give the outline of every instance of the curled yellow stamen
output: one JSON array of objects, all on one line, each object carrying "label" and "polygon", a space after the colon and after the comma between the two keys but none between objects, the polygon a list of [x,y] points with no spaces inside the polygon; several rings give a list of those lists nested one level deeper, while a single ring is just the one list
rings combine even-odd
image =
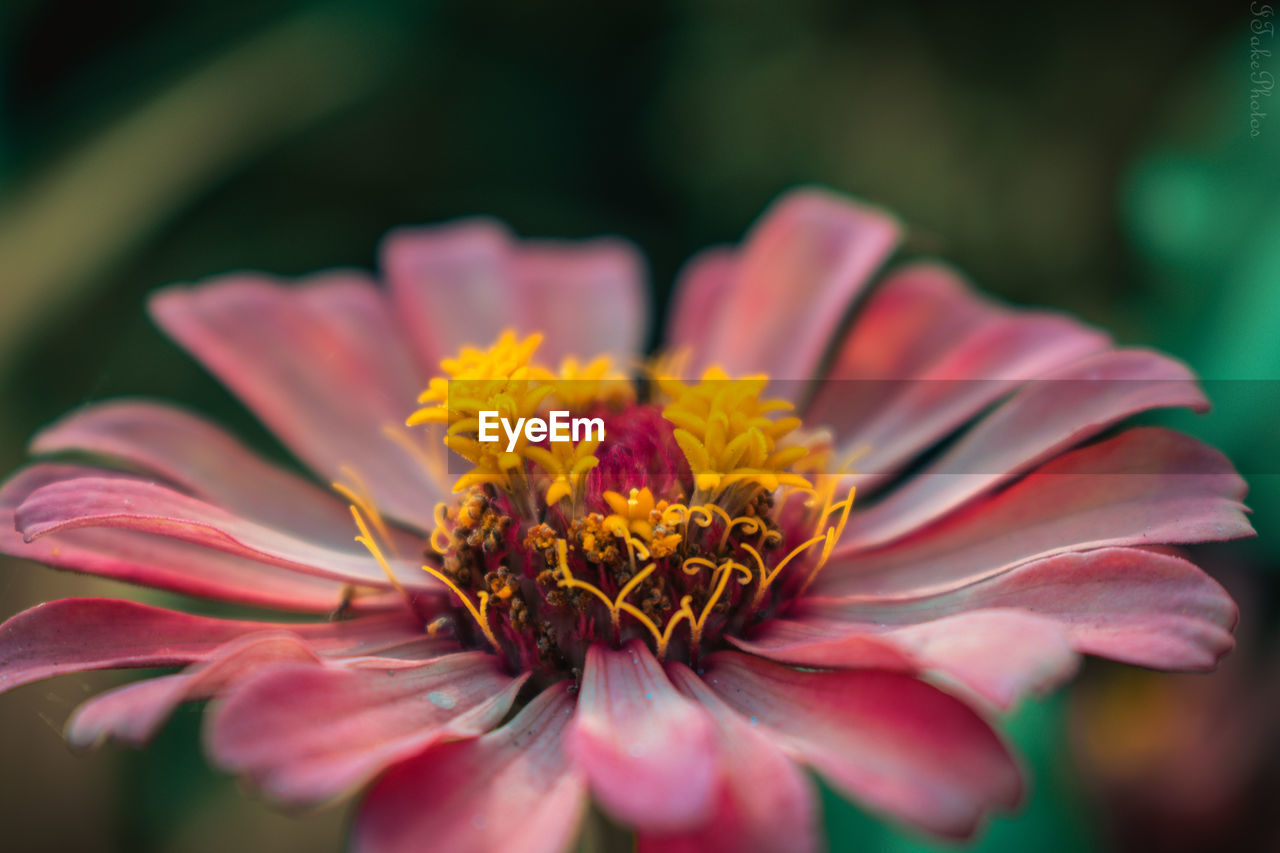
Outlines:
[{"label": "curled yellow stamen", "polygon": [[355,541],[361,543],[372,555],[384,572],[390,582],[400,595],[408,600],[408,595],[396,577],[364,520],[356,505],[351,505],[350,510],[360,534],[355,537]]},{"label": "curled yellow stamen", "polygon": [[436,525],[432,530],[429,540],[431,546],[436,553],[443,555],[447,553],[449,549],[453,544],[453,533],[448,529],[446,515],[447,506],[444,502],[440,502],[435,505],[433,516]]},{"label": "curled yellow stamen", "polygon": [[716,569],[719,573],[719,578],[712,593],[696,621],[691,621],[692,645],[697,646],[700,641],[703,628],[715,605],[723,594],[729,579],[736,569],[744,573],[744,578],[739,582],[743,584],[748,583],[755,577],[750,569],[743,565],[732,560],[727,560]]},{"label": "curled yellow stamen", "polygon": [[593,584],[574,577],[568,564],[566,540],[561,539],[556,542],[558,560],[561,577],[557,580],[559,586],[582,589],[596,596],[608,608],[615,631],[620,630],[620,612],[626,612],[633,616],[650,631],[658,643],[663,643],[663,633],[648,615],[624,599],[646,578],[656,569],[656,565],[652,563],[631,578],[613,599]]},{"label": "curled yellow stamen", "polygon": [[751,554],[756,561],[760,571],[760,582],[756,589],[752,604],[753,609],[758,607],[770,585],[786,567],[791,561],[817,544],[825,540],[827,536],[822,535],[813,537],[790,552],[771,570],[767,570],[760,554],[750,544],[743,543],[742,548]]},{"label": "curled yellow stamen", "polygon": [[708,559],[699,557],[691,557],[684,560],[682,564],[682,571],[686,574],[691,575],[696,574],[703,568],[708,568],[713,570],[717,570],[717,564]]},{"label": "curled yellow stamen", "polygon": [[798,592],[803,593],[815,579],[820,570],[824,567],[832,552],[836,543],[842,535],[848,520],[854,501],[856,493],[856,487],[851,487],[845,500],[831,506],[827,510],[827,515],[839,509],[841,513],[838,522],[826,531],[826,540],[819,558],[801,586]]},{"label": "curled yellow stamen", "polygon": [[657,656],[660,661],[665,656],[670,640],[681,620],[687,620],[693,626],[695,619],[691,606],[692,596],[686,594],[681,600],[680,608],[669,620],[657,642]]},{"label": "curled yellow stamen", "polygon": [[351,506],[357,507],[368,519],[394,556],[399,556],[397,547],[386,522],[372,499],[371,494],[358,472],[351,465],[342,465],[339,469],[340,474],[352,483],[351,488],[338,481],[331,483],[331,487],[346,499]]},{"label": "curled yellow stamen", "polygon": [[557,580],[558,586],[582,589],[596,596],[608,607],[612,615],[615,608],[615,602],[596,586],[588,582],[580,580],[574,577],[568,565],[567,556],[567,544],[564,539],[556,540],[557,555],[561,577]]},{"label": "curled yellow stamen", "polygon": [[423,565],[421,568],[435,577],[446,585],[457,597],[468,611],[482,631],[493,648],[500,651],[501,648],[488,623],[487,610],[490,597],[488,592],[482,590],[478,592],[480,604],[478,609],[456,584],[443,573],[428,565]]},{"label": "curled yellow stamen", "polygon": [[612,608],[612,612],[615,630],[619,627],[618,622],[618,612],[622,604],[629,594],[655,570],[656,565],[651,563],[643,569],[635,574],[621,589],[617,595]]}]

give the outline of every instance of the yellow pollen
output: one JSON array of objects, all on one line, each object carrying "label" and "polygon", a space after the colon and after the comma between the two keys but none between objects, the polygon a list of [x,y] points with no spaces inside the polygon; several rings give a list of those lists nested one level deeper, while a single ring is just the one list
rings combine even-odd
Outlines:
[{"label": "yellow pollen", "polygon": [[550,479],[543,493],[543,501],[550,506],[572,497],[574,516],[582,509],[584,475],[597,464],[598,441],[554,442],[547,448],[531,444],[522,431],[508,451],[505,442],[479,441],[480,413],[488,410],[509,421],[534,417],[557,405],[580,411],[596,404],[634,400],[635,388],[606,355],[581,365],[574,357],[565,359],[558,374],[533,360],[543,337],[537,333],[520,339],[513,330],[506,330],[488,350],[465,346],[457,356],[441,361],[442,376],[433,377],[418,399],[420,406],[406,421],[407,426],[438,424],[445,428],[443,443],[475,466],[453,482],[453,492],[463,492],[475,486],[493,485],[509,493],[523,517],[535,517],[534,497],[526,466],[526,459],[539,467]]},{"label": "yellow pollen", "polygon": [[805,445],[784,445],[779,443],[802,424],[798,417],[790,416],[774,419],[771,414],[793,408],[787,401],[761,399],[769,378],[759,375],[731,381],[722,369],[714,367],[705,371],[700,381],[692,384],[668,376],[656,375],[656,388],[672,400],[661,413],[675,427],[673,437],[693,471],[695,486],[699,491],[713,496],[735,484],[756,483],[772,492],[781,486],[811,487],[809,481],[790,469],[811,453]]}]

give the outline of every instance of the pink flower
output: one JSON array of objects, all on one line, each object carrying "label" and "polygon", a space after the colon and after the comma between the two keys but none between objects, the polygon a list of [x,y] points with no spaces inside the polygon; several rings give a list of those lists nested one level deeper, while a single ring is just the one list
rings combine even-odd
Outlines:
[{"label": "pink flower", "polygon": [[[391,233],[382,250],[385,291],[359,273],[328,273],[293,286],[248,274],[159,292],[150,307],[160,326],[226,384],[330,490],[263,460],[211,422],[159,403],[110,400],[69,415],[34,438],[35,454],[77,453],[101,464],[39,461],[8,480],[0,499],[13,521],[4,552],[168,591],[305,614],[303,622],[215,619],[114,599],[66,599],[27,610],[0,626],[0,681],[6,688],[62,673],[116,667],[183,667],[91,698],[68,722],[71,743],[144,742],[181,701],[210,697],[209,756],[283,803],[324,803],[369,786],[354,830],[357,850],[559,850],[570,844],[590,796],[652,849],[803,850],[818,846],[806,765],[867,808],[943,836],[969,836],[987,813],[1016,806],[1023,790],[1018,766],[991,724],[997,710],[1068,679],[1082,653],[1163,669],[1208,670],[1231,648],[1236,606],[1216,582],[1164,546],[1248,536],[1243,483],[1221,454],[1173,431],[1111,428],[1144,409],[1207,405],[1187,368],[1154,352],[1116,348],[1103,333],[1056,314],[1010,310],[975,295],[951,269],[927,262],[897,266],[868,288],[895,246],[899,228],[886,214],[817,190],[784,195],[738,246],[698,255],[682,273],[664,343],[678,358],[654,366],[649,397],[619,378],[646,338],[642,261],[623,241],[526,242],[486,219]],[[545,408],[546,394],[608,422],[602,445],[525,442],[506,454],[475,440],[476,407],[527,414]],[[804,403],[794,418],[773,397]],[[846,335],[841,320],[861,302]]]}]

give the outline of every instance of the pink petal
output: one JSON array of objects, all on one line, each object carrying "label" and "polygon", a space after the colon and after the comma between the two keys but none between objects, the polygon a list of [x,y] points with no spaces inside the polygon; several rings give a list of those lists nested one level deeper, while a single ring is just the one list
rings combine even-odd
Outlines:
[{"label": "pink petal", "polygon": [[500,671],[497,658],[484,652],[460,652],[415,666],[386,669],[339,669],[308,666],[278,666],[259,673],[231,691],[214,712],[207,739],[208,750],[218,764],[249,779],[271,797],[291,803],[321,803],[360,786],[389,765],[409,757],[441,740],[480,734],[500,722],[525,679],[512,679]]},{"label": "pink petal", "polygon": [[666,336],[666,346],[672,353],[697,352],[706,338],[709,325],[713,323],[717,312],[735,283],[739,268],[738,252],[729,247],[714,247],[703,251],[693,257],[678,274]]},{"label": "pink petal", "polygon": [[859,452],[856,464],[864,490],[878,484],[913,458],[964,424],[1022,382],[1039,377],[1109,345],[1107,336],[1061,315],[1005,309],[976,294],[956,272],[935,264],[912,264],[891,274],[859,313],[827,379],[821,384],[806,417],[809,423],[831,425],[845,450]]},{"label": "pink petal", "polygon": [[202,418],[165,404],[127,400],[92,404],[65,417],[39,433],[30,444],[33,453],[86,452],[122,462],[163,479],[200,498],[244,517],[331,544],[349,545],[354,527],[346,502],[259,457],[219,427]]},{"label": "pink petal", "polygon": [[1236,538],[1252,534],[1241,503],[1246,486],[1223,455],[1189,437],[1158,428],[1133,429],[1112,438],[1062,455],[998,494],[954,514],[923,531],[885,547],[858,553],[858,543],[838,545],[831,563],[816,580],[811,594],[824,597],[918,595],[945,591],[992,577],[1018,564],[1059,553],[1118,545],[1176,544]]},{"label": "pink petal", "polygon": [[644,343],[647,309],[643,260],[631,244],[611,237],[577,242],[517,241],[506,228],[494,220],[471,219],[441,226],[399,229],[388,234],[382,248],[382,266],[402,316],[411,332],[420,362],[433,373],[440,359],[451,355],[464,345],[487,346],[507,327],[523,333],[540,332],[546,335],[538,357],[554,366],[565,356],[591,357],[607,353],[625,364],[633,361]]},{"label": "pink petal", "polygon": [[713,654],[703,680],[732,708],[771,732],[774,741],[785,751],[812,766],[847,796],[941,836],[965,837],[973,833],[981,818],[990,810],[1013,808],[1021,798],[1021,775],[1010,754],[986,722],[963,702],[908,674],[869,670],[816,672],[800,671],[735,652]]},{"label": "pink petal", "polygon": [[321,654],[365,655],[422,636],[422,625],[406,611],[366,616],[342,622],[276,623],[208,618],[117,599],[99,598],[72,598],[45,603],[21,612],[0,625],[0,689],[7,690],[23,684],[66,673],[115,668],[176,666],[206,660],[223,644],[249,634],[284,631],[303,640],[310,649]]},{"label": "pink petal", "polygon": [[[231,277],[192,287],[169,287],[152,298],[150,308],[157,323],[233,391],[306,464],[328,481],[346,480],[345,468],[354,468],[381,509],[408,523],[424,524],[429,520],[432,505],[447,493],[447,486],[422,463],[418,454],[389,437],[385,431],[405,431],[404,423],[427,379],[417,371],[385,301],[372,284],[357,275],[331,274],[291,288],[260,276]],[[419,441],[421,433],[404,433]]]},{"label": "pink petal", "polygon": [[863,668],[915,673],[923,667],[915,655],[889,637],[882,636],[880,631],[868,629],[861,625],[816,618],[775,618],[767,621],[749,637],[731,636],[727,638],[734,646],[746,652],[781,662],[820,667]]},{"label": "pink petal", "polygon": [[990,415],[979,421],[957,444],[868,511],[853,515],[841,541],[864,549],[887,543],[931,522],[968,501],[1137,413],[1155,408],[1184,406],[1203,411],[1208,405],[1189,370],[1181,364],[1154,353],[1135,350],[1108,351],[1085,358],[1027,385]]},{"label": "pink petal", "polygon": [[563,744],[565,731],[572,718],[573,705],[563,682],[541,692],[506,725],[480,738],[438,745],[390,769],[371,790],[357,817],[352,846],[359,853],[414,853],[429,848],[457,853],[487,853],[498,849],[508,853],[555,853],[569,848],[586,807],[586,787],[582,776],[568,763]]},{"label": "pink petal", "polygon": [[[28,543],[44,535],[93,527],[118,528],[168,537],[265,563],[346,583],[389,588],[387,576],[367,551],[354,542],[346,551],[328,547],[272,529],[154,483],[119,477],[87,477],[47,484],[30,494],[14,512],[15,525]],[[432,590],[436,583],[414,561],[386,555],[403,588],[411,590]]]},{"label": "pink petal", "polygon": [[85,477],[112,476],[110,471],[75,466],[39,464],[18,472],[0,488],[0,552],[62,568],[190,595],[304,612],[330,613],[342,603],[342,585],[336,581],[304,574],[164,537],[113,528],[88,528],[47,535],[28,543],[15,528],[14,513],[26,496],[47,484]]},{"label": "pink petal", "polygon": [[576,764],[584,770],[601,805],[622,821],[646,831],[661,832],[685,830],[705,821],[714,804],[718,783],[714,739],[709,720],[699,708],[676,691],[647,647],[637,639],[618,652],[596,644],[589,649],[582,678],[575,723],[567,744]]},{"label": "pink petal", "polygon": [[1234,644],[1232,636],[1238,612],[1229,594],[1214,580],[1184,559],[1146,549],[1105,548],[1081,553],[1067,553],[1036,560],[977,583],[961,586],[941,594],[882,599],[873,596],[807,600],[798,619],[838,619],[859,623],[912,624],[988,607],[1017,608],[1057,621],[1063,626],[1075,650],[1139,665],[1168,669],[1209,670]]},{"label": "pink petal", "polygon": [[817,851],[821,847],[816,833],[818,817],[810,784],[796,766],[772,743],[759,726],[754,726],[724,703],[700,678],[682,664],[668,665],[671,680],[685,695],[702,705],[714,722],[721,765],[725,782],[713,817],[703,828],[678,835],[641,835],[638,846],[641,853],[718,853],[756,853]]},{"label": "pink petal", "polygon": [[[895,628],[874,622],[826,619],[770,620],[753,638],[732,640],[742,650],[781,662],[814,667],[860,668],[890,668],[907,672],[924,671],[944,676],[1000,708],[1009,708],[1026,694],[1041,694],[1073,676],[1079,661],[1069,641],[1067,628],[1056,620],[1013,609],[972,610]],[[885,667],[877,658],[896,653],[900,659]]]},{"label": "pink petal", "polygon": [[290,661],[319,661],[304,643],[289,634],[272,635],[254,634],[221,645],[202,662],[179,674],[143,680],[102,694],[81,705],[68,722],[66,734],[69,743],[78,748],[92,747],[112,737],[131,745],[140,746],[148,742],[183,701],[210,698],[220,689],[264,665]]},{"label": "pink petal", "polygon": [[[694,368],[717,363],[733,376],[764,371],[775,379],[810,380],[840,321],[864,285],[887,258],[897,243],[900,227],[887,213],[823,191],[805,188],[785,194],[768,208],[746,237],[736,262],[732,283],[708,290],[706,266],[696,265],[689,271],[698,277],[679,284],[678,311],[706,310],[700,317],[676,316],[675,329],[686,330],[692,322],[703,325],[702,345],[696,348]],[[707,293],[717,293],[719,304],[708,306]],[[729,270],[718,268],[714,275],[722,275]]]}]

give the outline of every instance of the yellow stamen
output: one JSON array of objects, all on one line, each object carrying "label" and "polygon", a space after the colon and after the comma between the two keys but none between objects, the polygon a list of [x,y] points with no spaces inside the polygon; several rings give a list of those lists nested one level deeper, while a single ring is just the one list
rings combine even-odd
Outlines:
[{"label": "yellow stamen", "polygon": [[750,583],[754,576],[750,569],[743,565],[732,560],[727,560],[716,569],[719,573],[719,579],[701,614],[696,621],[691,622],[692,645],[697,646],[701,639],[702,630],[714,607],[722,595],[735,569],[742,571],[744,576],[739,583],[743,585]]},{"label": "yellow stamen", "polygon": [[444,574],[431,566],[424,564],[421,568],[443,582],[457,597],[468,611],[482,631],[489,642],[494,649],[500,652],[501,648],[488,623],[487,616],[487,610],[490,597],[489,592],[481,590],[478,594],[480,603],[479,610],[454,582]]},{"label": "yellow stamen", "polygon": [[429,536],[430,546],[440,555],[445,555],[455,542],[452,532],[448,529],[446,516],[447,506],[444,502],[440,502],[435,505],[433,516],[436,525]]},{"label": "yellow stamen", "polygon": [[394,574],[389,564],[371,533],[356,505],[349,507],[360,534],[355,537],[355,541],[361,543],[372,555],[384,572],[390,582],[400,595],[408,600],[409,596]]},{"label": "yellow stamen", "polygon": [[768,381],[767,376],[759,375],[730,381],[723,369],[713,367],[705,371],[699,383],[689,384],[670,377],[659,376],[654,380],[657,389],[671,398],[662,415],[674,426],[673,437],[689,464],[698,490],[714,495],[738,482],[758,482],[771,491],[781,485],[808,486],[808,480],[788,470],[809,455],[810,449],[805,445],[781,446],[777,443],[802,424],[794,415],[773,420],[769,415],[792,407],[787,401],[761,399]]},{"label": "yellow stamen", "polygon": [[594,595],[608,607],[615,632],[620,630],[620,612],[626,612],[633,616],[651,632],[657,642],[662,643],[663,633],[648,615],[624,599],[646,578],[656,569],[656,564],[651,564],[632,577],[613,600],[594,584],[574,578],[567,560],[567,541],[558,538],[556,545],[559,568],[561,575],[557,582],[562,587],[579,588]]},{"label": "yellow stamen", "polygon": [[350,488],[338,481],[331,483],[331,487],[348,500],[349,504],[359,508],[362,513],[368,517],[374,528],[382,538],[383,541],[395,556],[399,556],[398,549],[385,520],[372,499],[371,494],[358,472],[351,465],[341,465],[338,471],[351,482],[354,488]]},{"label": "yellow stamen", "polygon": [[743,543],[742,547],[750,553],[756,561],[760,572],[760,582],[756,589],[752,604],[752,608],[758,607],[765,593],[771,584],[792,560],[828,537],[825,536],[815,536],[790,552],[771,570],[767,570],[760,554],[749,544]]},{"label": "yellow stamen", "polygon": [[691,606],[692,596],[686,594],[681,600],[680,608],[669,620],[657,642],[657,656],[659,660],[663,659],[674,631],[682,619],[689,621],[690,625],[694,624],[695,618]]},{"label": "yellow stamen", "polygon": [[825,565],[837,542],[842,535],[848,520],[854,501],[856,493],[856,487],[851,487],[845,500],[828,508],[827,515],[836,510],[841,509],[840,518],[834,527],[827,530],[825,543],[819,558],[799,589],[799,593],[803,593],[814,580],[819,572]]}]

